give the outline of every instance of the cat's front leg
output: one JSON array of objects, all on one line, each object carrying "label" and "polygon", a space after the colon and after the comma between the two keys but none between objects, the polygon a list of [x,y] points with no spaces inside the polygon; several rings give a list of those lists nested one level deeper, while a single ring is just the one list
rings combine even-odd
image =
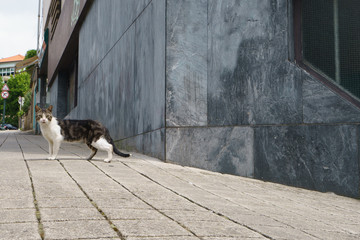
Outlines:
[{"label": "cat's front leg", "polygon": [[61,141],[57,140],[56,139],[53,143],[52,154],[49,158],[50,160],[54,160],[58,158],[57,157],[61,143]]},{"label": "cat's front leg", "polygon": [[54,158],[52,158],[53,156],[53,142],[50,140],[48,140],[49,150],[49,157],[46,159],[50,160]]}]

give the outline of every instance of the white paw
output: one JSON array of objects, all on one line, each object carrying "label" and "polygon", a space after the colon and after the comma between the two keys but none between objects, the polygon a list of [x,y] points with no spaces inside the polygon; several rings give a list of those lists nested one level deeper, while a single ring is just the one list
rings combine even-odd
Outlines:
[{"label": "white paw", "polygon": [[51,160],[55,160],[57,158],[54,156],[50,156],[46,159]]},{"label": "white paw", "polygon": [[109,163],[111,162],[111,159],[106,158],[105,160],[104,158],[104,162]]}]

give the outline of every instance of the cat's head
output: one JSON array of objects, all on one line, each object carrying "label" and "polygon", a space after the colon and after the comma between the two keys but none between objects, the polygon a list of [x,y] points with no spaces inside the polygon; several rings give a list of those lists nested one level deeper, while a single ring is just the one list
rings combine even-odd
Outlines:
[{"label": "cat's head", "polygon": [[36,113],[36,121],[40,123],[38,124],[49,124],[51,121],[53,117],[52,112],[53,107],[51,104],[47,109],[43,109],[36,105],[35,107]]}]

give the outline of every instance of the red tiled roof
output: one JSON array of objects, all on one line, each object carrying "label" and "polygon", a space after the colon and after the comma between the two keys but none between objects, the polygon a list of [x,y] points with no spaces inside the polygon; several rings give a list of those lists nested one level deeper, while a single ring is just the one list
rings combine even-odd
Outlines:
[{"label": "red tiled roof", "polygon": [[24,60],[25,57],[19,54],[18,55],[10,57],[0,59],[0,63],[7,62],[11,62],[20,61]]}]

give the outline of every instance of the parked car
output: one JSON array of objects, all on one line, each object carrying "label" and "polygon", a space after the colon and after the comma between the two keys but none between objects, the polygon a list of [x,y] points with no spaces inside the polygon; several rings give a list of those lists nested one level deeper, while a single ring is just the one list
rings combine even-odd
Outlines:
[{"label": "parked car", "polygon": [[4,130],[17,130],[18,128],[10,124],[3,124],[3,126],[2,127],[6,129]]}]

